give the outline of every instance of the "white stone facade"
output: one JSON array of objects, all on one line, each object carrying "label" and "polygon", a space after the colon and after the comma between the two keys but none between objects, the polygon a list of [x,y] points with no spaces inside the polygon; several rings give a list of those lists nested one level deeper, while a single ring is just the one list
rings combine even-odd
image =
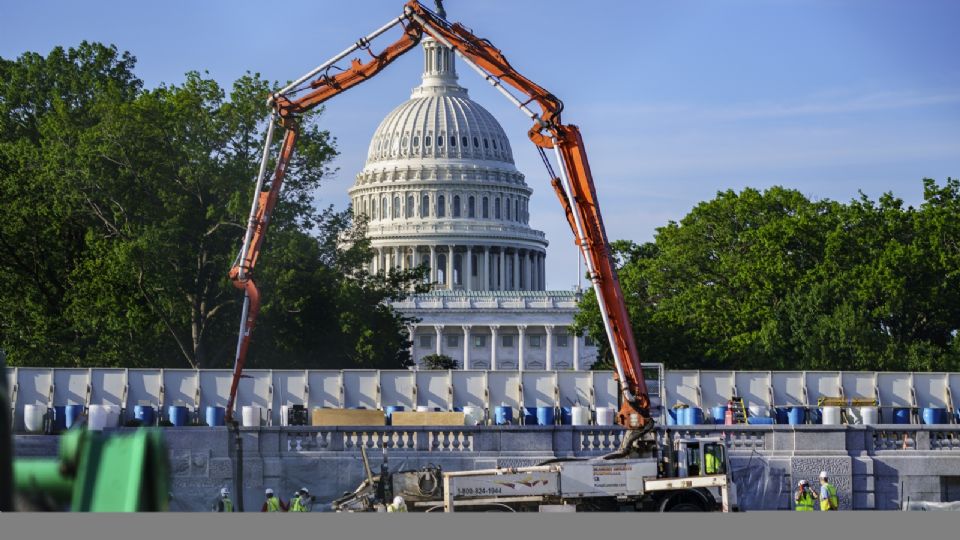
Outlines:
[{"label": "white stone facade", "polygon": [[387,115],[372,137],[366,163],[349,192],[354,211],[367,217],[369,235],[374,254],[368,269],[375,273],[426,265],[434,291],[394,304],[404,313],[422,319],[413,333],[413,356],[416,360],[433,353],[449,354],[467,369],[586,369],[595,361],[596,349],[573,337],[568,328],[577,309],[574,292],[546,291],[545,264],[547,241],[543,232],[529,227],[529,201],[532,191],[514,164],[510,142],[496,118],[467,96],[467,90],[458,85],[453,52],[427,37],[423,40],[424,77],[409,99]]}]

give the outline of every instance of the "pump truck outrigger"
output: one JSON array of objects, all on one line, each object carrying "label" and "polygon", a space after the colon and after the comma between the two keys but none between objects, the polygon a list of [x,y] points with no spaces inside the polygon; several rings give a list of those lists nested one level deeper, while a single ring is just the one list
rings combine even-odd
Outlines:
[{"label": "pump truck outrigger", "polygon": [[[443,12],[435,13],[415,0],[405,3],[402,14],[269,97],[268,103],[273,109],[268,127],[247,228],[239,255],[229,273],[234,285],[245,293],[233,375],[226,412],[228,421],[235,425],[233,416],[236,394],[260,306],[260,294],[253,277],[271,214],[276,204],[298,137],[300,116],[335,96],[371,78],[399,57],[416,46],[425,34],[451,50],[534,122],[527,135],[538,149],[582,255],[595,292],[614,361],[621,404],[615,421],[626,428],[619,450],[605,456],[605,460],[653,459],[658,450],[648,394],[637,349],[602,219],[583,140],[577,126],[562,123],[563,103],[555,96],[514,69],[502,53],[487,40],[478,37],[461,24],[448,22]],[[371,41],[398,25],[404,30],[401,37],[378,53],[371,49]],[[267,170],[276,126],[285,131],[272,175],[268,177]],[[365,62],[353,58],[349,68],[331,75],[332,66],[357,50],[365,50],[370,58]],[[555,170],[546,150],[552,150],[557,162]]]}]

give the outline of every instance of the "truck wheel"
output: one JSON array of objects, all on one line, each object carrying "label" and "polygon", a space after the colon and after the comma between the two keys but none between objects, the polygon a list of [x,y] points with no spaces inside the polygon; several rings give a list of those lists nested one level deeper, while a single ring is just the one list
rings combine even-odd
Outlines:
[{"label": "truck wheel", "polygon": [[700,506],[694,503],[682,502],[672,506],[665,510],[667,512],[702,512],[705,510]]}]

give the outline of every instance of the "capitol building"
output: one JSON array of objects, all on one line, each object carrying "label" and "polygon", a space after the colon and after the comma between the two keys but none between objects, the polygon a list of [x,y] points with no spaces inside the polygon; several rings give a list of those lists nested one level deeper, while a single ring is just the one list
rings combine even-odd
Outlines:
[{"label": "capitol building", "polygon": [[413,360],[436,353],[454,357],[462,368],[499,370],[588,369],[596,359],[596,346],[569,331],[579,298],[574,291],[546,291],[545,270],[547,241],[543,232],[529,226],[529,201],[533,191],[515,166],[509,139],[498,122],[487,110],[469,98],[467,90],[458,84],[454,53],[427,36],[423,42],[424,66],[421,84],[412,90],[411,98],[388,114],[372,137],[366,163],[349,192],[354,212],[367,216],[369,236],[374,253],[368,269],[374,273],[427,265],[432,292],[414,295],[394,304],[399,311],[420,321],[411,328]]}]

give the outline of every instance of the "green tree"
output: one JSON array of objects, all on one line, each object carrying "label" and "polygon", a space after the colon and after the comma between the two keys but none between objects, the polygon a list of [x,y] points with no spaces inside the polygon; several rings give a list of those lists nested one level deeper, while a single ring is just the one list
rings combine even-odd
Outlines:
[{"label": "green tree", "polygon": [[430,370],[442,370],[459,369],[459,363],[450,356],[442,354],[431,354],[421,358],[422,365],[423,369]]},{"label": "green tree", "polygon": [[[276,85],[249,73],[236,81],[229,92],[197,72],[188,73],[183,83],[145,90],[133,74],[134,57],[101,45],[84,43],[76,49],[56,49],[46,58],[31,53],[2,63],[0,165],[0,187],[10,219],[0,226],[0,302],[3,345],[10,351],[13,364],[213,367],[230,365],[235,347],[241,295],[226,278],[244,230],[268,112],[264,98]],[[318,113],[304,117],[296,155],[288,168],[281,200],[274,213],[256,277],[265,297],[251,355],[253,366],[398,367],[406,362],[406,320],[384,304],[413,289],[423,270],[368,277],[361,269],[370,256],[363,223],[353,223],[350,212],[316,211],[313,196],[336,154],[331,136],[317,126]]]},{"label": "green tree", "polygon": [[[957,330],[960,324],[957,282],[960,265],[957,247],[960,202],[958,182],[949,178],[944,187],[925,179],[925,202],[919,209],[903,208],[902,202],[888,193],[875,203],[864,197],[846,204],[810,200],[795,191],[777,187],[761,192],[751,189],[718,193],[715,199],[699,204],[683,220],[658,229],[654,242],[639,246],[626,241],[613,244],[622,285],[642,359],[680,368],[729,369],[945,369],[957,366]],[[589,332],[601,345],[601,357],[609,364],[609,351],[592,291],[585,298],[576,322],[580,330]]]}]

